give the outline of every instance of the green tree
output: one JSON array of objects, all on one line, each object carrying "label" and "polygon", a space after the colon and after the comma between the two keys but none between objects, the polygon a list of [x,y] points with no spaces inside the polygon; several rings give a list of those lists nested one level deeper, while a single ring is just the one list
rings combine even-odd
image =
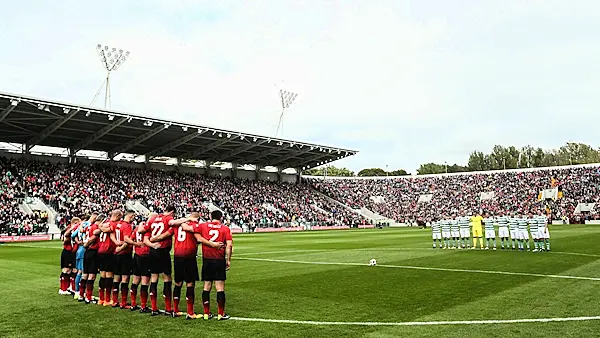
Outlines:
[{"label": "green tree", "polygon": [[411,175],[408,172],[403,169],[399,169],[397,170],[396,170],[388,172],[388,175],[391,176],[400,176]]},{"label": "green tree", "polygon": [[358,176],[364,177],[379,176],[386,176],[386,171],[380,168],[366,168],[364,169],[363,169],[358,172]]},{"label": "green tree", "polygon": [[446,171],[446,165],[442,164],[430,163],[425,163],[427,164],[422,164],[417,171],[417,175],[436,174],[445,173]]},{"label": "green tree", "polygon": [[325,166],[323,167],[315,168],[303,171],[303,175],[314,176],[333,176],[350,177],[354,176],[354,172],[346,168],[339,168],[332,166]]},{"label": "green tree", "polygon": [[471,171],[480,171],[489,170],[488,164],[487,163],[486,156],[483,152],[479,151],[474,151],[469,155],[468,166]]}]

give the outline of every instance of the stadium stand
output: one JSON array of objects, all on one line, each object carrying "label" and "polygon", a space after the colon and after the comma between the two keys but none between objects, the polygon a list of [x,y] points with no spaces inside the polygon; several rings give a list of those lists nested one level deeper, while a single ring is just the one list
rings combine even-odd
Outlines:
[{"label": "stadium stand", "polygon": [[21,207],[25,197],[25,192],[22,185],[18,183],[17,177],[21,163],[0,157],[0,234],[15,235],[30,235],[36,233],[47,233],[48,229],[48,214],[37,211],[30,211],[29,213]]},{"label": "stadium stand", "polygon": [[[167,205],[174,204],[182,215],[195,209],[207,214],[211,205],[224,210],[230,221],[236,225],[251,227],[282,227],[294,224],[334,225],[354,225],[363,224],[367,221],[355,213],[340,207],[312,192],[308,185],[283,182],[277,182],[216,177],[173,171],[151,170],[123,167],[104,163],[90,164],[68,164],[37,161],[18,161],[2,158],[2,162],[13,166],[10,184],[18,188],[23,196],[40,198],[59,213],[57,219],[62,228],[72,217],[85,215],[95,211],[105,212],[117,208],[123,208],[127,201],[137,200],[153,212],[162,212]],[[16,214],[19,204],[15,198],[9,198],[13,202],[11,212]]]},{"label": "stadium stand", "polygon": [[[579,203],[597,203],[600,199],[600,165],[589,165],[513,170],[490,172],[413,176],[386,178],[369,178],[305,177],[304,181],[318,191],[355,209],[366,208],[392,219],[399,223],[414,223],[419,219],[430,220],[445,213],[450,215],[463,211],[473,211],[481,209],[492,212],[527,212],[541,205],[550,209],[555,220],[563,216],[574,217],[574,211]],[[551,188],[553,179],[563,198],[540,202],[538,196],[541,190]],[[432,194],[430,202],[418,203],[420,196]],[[483,194],[487,197],[481,201],[481,192],[490,194]],[[493,195],[492,199],[486,198]]]}]

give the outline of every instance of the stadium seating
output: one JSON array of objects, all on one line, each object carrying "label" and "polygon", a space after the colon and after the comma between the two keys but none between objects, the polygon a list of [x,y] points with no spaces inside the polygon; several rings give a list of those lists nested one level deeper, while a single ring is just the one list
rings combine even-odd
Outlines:
[{"label": "stadium seating", "polygon": [[24,188],[18,181],[19,168],[23,166],[22,162],[7,159],[0,157],[0,234],[19,235],[30,235],[34,233],[46,233],[48,230],[47,215],[39,212],[34,212],[27,214],[20,209],[20,205],[25,196]]},{"label": "stadium seating", "polygon": [[[16,160],[0,157],[0,233],[23,234],[47,231],[46,215],[35,213],[25,214],[19,206],[25,196],[41,198],[58,212],[57,221],[64,226],[72,217],[121,207],[129,200],[138,200],[151,211],[162,212],[167,205],[174,204],[181,215],[196,209],[206,214],[210,204],[220,208],[234,224],[252,227],[283,227],[298,223],[321,225],[356,225],[369,223],[366,219],[350,209],[366,208],[401,223],[412,223],[419,219],[427,220],[440,215],[482,209],[492,212],[503,211],[526,212],[539,205],[537,198],[539,191],[550,187],[552,176],[558,181],[565,197],[552,204],[553,217],[571,216],[578,202],[600,202],[600,176],[598,167],[567,167],[559,169],[480,173],[382,179],[340,179],[304,178],[303,184],[212,177],[174,171],[148,170],[110,165],[101,162],[96,164],[53,164],[48,162]],[[480,201],[481,192],[494,192],[494,199]],[[431,202],[417,203],[420,196],[432,194]]]},{"label": "stadium seating", "polygon": [[[600,171],[598,166],[574,167],[547,170],[543,169],[489,173],[469,173],[454,175],[434,175],[430,176],[381,179],[337,179],[305,178],[305,181],[317,190],[354,208],[365,207],[402,223],[407,222],[412,223],[419,218],[428,219],[440,216],[444,213],[450,214],[464,210],[473,211],[481,209],[492,212],[503,211],[528,212],[539,205],[538,194],[541,190],[551,188],[551,178],[556,179],[565,196],[550,206],[555,219],[563,215],[570,217],[579,202],[600,202]],[[480,202],[480,192],[494,192],[494,199]],[[419,196],[432,193],[431,203],[418,203]],[[383,197],[376,203],[372,196]]]},{"label": "stadium seating", "polygon": [[122,208],[127,200],[138,199],[151,211],[162,212],[167,205],[175,205],[181,215],[195,209],[208,213],[206,204],[210,203],[223,210],[231,221],[238,225],[259,226],[285,226],[292,222],[312,222],[321,225],[357,225],[367,222],[357,214],[345,208],[339,208],[333,203],[313,192],[308,185],[264,181],[234,180],[229,178],[211,177],[188,173],[138,169],[109,165],[102,163],[92,165],[88,164],[56,164],[38,161],[18,161],[3,159],[4,163],[10,163],[16,167],[13,171],[13,181],[22,182],[23,192],[28,196],[41,198],[58,212],[57,220],[63,227],[72,217],[88,214],[93,211],[107,211],[117,208]]}]

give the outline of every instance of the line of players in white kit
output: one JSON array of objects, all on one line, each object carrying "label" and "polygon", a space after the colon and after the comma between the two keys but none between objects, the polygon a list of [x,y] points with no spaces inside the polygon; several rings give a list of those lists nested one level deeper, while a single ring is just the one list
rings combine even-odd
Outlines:
[{"label": "line of players in white kit", "polygon": [[[485,250],[497,250],[496,235],[496,227],[498,231],[498,236],[501,241],[501,249],[539,252],[550,251],[550,238],[548,228],[548,218],[539,210],[535,216],[531,213],[525,216],[516,214],[491,216],[487,213],[483,219],[484,234],[486,241]],[[451,218],[444,216],[431,223],[433,243],[433,248],[450,249],[464,249],[468,248],[475,249],[478,238],[481,243],[480,249],[484,249],[481,234],[481,230],[477,231],[476,227],[482,224],[476,225],[482,216],[466,216]],[[471,247],[471,226],[473,226],[473,235]]]}]

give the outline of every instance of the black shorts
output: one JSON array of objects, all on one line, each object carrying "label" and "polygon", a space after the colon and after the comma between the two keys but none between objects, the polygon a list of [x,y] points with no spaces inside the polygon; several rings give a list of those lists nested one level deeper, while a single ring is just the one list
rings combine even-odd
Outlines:
[{"label": "black shorts", "polygon": [[172,271],[171,259],[170,252],[170,248],[166,248],[154,249],[151,248],[149,253],[150,261],[150,272],[153,274],[159,274],[161,273],[167,275],[171,275]]},{"label": "black shorts", "polygon": [[199,281],[199,274],[197,260],[196,255],[191,257],[174,257],[174,279],[176,283],[183,282],[189,283]]},{"label": "black shorts", "polygon": [[98,265],[100,271],[109,272],[114,272],[114,255],[111,253],[98,253],[97,257]]},{"label": "black shorts", "polygon": [[203,259],[202,272],[202,281],[226,281],[226,261],[223,259]]},{"label": "black shorts", "polygon": [[84,270],[83,270],[85,274],[97,274],[99,270],[98,259],[98,254],[97,250],[91,250],[89,249],[85,251],[84,258]]},{"label": "black shorts", "polygon": [[61,255],[61,268],[74,268],[75,266],[75,253],[69,250],[63,249]]},{"label": "black shorts", "polygon": [[114,255],[114,273],[115,275],[128,276],[132,274],[132,267],[133,263],[131,254],[123,254],[121,255]]},{"label": "black shorts", "polygon": [[133,275],[137,276],[148,277],[150,276],[150,260],[149,255],[144,256],[140,256],[136,254],[135,254],[133,258]]}]

